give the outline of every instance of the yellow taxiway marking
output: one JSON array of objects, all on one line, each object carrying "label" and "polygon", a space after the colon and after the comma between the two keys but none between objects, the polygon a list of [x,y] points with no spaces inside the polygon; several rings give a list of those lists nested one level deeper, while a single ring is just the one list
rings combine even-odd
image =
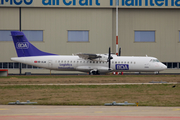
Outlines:
[{"label": "yellow taxiway marking", "polygon": [[95,113],[103,113],[103,111],[95,111]]},{"label": "yellow taxiway marking", "polygon": [[180,108],[176,108],[178,109],[173,109],[173,111],[180,111]]}]

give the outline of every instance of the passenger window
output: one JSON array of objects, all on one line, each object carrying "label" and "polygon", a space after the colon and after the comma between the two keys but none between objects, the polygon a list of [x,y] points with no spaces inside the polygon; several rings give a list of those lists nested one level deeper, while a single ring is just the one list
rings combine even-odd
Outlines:
[{"label": "passenger window", "polygon": [[95,62],[98,63],[98,62],[99,61]]},{"label": "passenger window", "polygon": [[117,60],[115,63],[117,64]]}]

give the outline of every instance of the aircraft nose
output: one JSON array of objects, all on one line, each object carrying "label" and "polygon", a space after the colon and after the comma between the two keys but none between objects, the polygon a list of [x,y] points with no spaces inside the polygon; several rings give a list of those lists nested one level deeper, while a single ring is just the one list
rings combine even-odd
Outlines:
[{"label": "aircraft nose", "polygon": [[167,69],[167,66],[162,63],[160,64],[162,64],[161,67],[163,70]]}]

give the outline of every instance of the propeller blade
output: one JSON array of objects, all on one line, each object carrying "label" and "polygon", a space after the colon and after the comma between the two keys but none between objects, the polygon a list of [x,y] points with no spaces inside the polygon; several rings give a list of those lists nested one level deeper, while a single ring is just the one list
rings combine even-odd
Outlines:
[{"label": "propeller blade", "polygon": [[111,48],[109,46],[109,55],[108,59],[109,65],[109,70],[112,70],[110,69],[111,67],[111,58],[112,60],[111,53]]},{"label": "propeller blade", "polygon": [[121,48],[119,48],[119,56],[121,56]]}]

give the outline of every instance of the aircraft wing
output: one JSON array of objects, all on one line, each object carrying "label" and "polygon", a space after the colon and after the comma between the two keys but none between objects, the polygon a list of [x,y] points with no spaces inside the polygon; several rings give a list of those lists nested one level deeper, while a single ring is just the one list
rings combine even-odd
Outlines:
[{"label": "aircraft wing", "polygon": [[102,58],[102,56],[97,54],[93,54],[81,53],[79,53],[75,55],[78,55],[80,58],[85,59],[93,60],[98,58]]}]

